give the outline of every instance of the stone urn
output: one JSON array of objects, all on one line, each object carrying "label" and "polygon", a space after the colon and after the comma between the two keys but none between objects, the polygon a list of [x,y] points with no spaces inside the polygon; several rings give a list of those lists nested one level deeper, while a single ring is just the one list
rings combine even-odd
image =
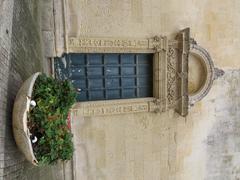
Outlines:
[{"label": "stone urn", "polygon": [[28,115],[30,108],[31,98],[34,85],[37,78],[41,73],[40,74],[39,72],[34,74],[25,81],[18,92],[16,97],[15,99],[13,111],[13,132],[16,143],[21,152],[25,155],[26,159],[34,165],[35,165],[39,164],[33,152],[32,144],[31,142],[30,135],[31,135],[27,125],[28,119]]}]

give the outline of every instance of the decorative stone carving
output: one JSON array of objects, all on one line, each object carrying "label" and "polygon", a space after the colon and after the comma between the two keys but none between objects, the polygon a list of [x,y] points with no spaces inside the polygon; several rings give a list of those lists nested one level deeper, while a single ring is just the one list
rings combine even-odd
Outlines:
[{"label": "decorative stone carving", "polygon": [[96,116],[109,115],[113,115],[127,113],[148,112],[159,112],[160,106],[160,104],[158,100],[154,98],[140,98],[138,99],[129,99],[117,100],[101,101],[91,102],[77,103],[73,108],[73,114],[76,116]]},{"label": "decorative stone carving", "polygon": [[177,50],[173,47],[169,47],[167,55],[167,93],[168,91],[167,96],[169,108],[170,107],[174,105],[175,105],[177,97],[177,63],[176,58],[178,54],[177,55]]},{"label": "decorative stone carving", "polygon": [[112,53],[114,52],[119,53],[124,52],[129,53],[127,52],[132,52],[137,53],[135,52],[146,53],[153,53],[161,51],[166,51],[167,43],[167,37],[163,36],[155,36],[155,37],[147,39],[141,39],[119,38],[90,38],[86,37],[78,38],[72,37],[68,39],[68,44],[67,44],[69,53],[70,52],[78,53],[101,52],[99,53],[108,52]]},{"label": "decorative stone carving", "polygon": [[85,48],[97,48],[95,47],[102,48],[130,48],[143,49],[148,48],[148,46],[149,44],[147,39],[124,39],[106,38],[70,38],[69,41],[69,47],[73,48],[75,47],[87,49]]},{"label": "decorative stone carving", "polygon": [[[157,112],[161,113],[170,109],[175,109],[180,115],[185,116],[188,114],[188,109],[189,105],[193,104],[202,99],[209,91],[212,85],[213,80],[222,75],[223,71],[214,68],[211,58],[207,51],[198,45],[195,40],[190,38],[190,29],[188,28],[179,32],[175,40],[170,40],[165,36],[155,36],[151,38],[139,39],[117,38],[87,38],[89,37],[77,38],[72,37],[68,39],[68,48],[69,52],[80,53],[107,53],[154,53],[153,66],[153,98],[149,98],[137,99],[90,102],[77,103],[74,108],[74,112],[83,116],[95,116],[142,112]],[[193,61],[193,56],[196,57],[196,62],[201,62],[207,79],[201,84],[203,84],[200,88],[193,92],[188,93],[192,78],[193,77],[189,77],[188,63]],[[193,70],[194,73],[197,70]],[[188,85],[190,79],[190,84]]]},{"label": "decorative stone carving", "polygon": [[224,75],[225,72],[221,69],[217,68],[214,68],[214,80],[218,79],[219,78]]},{"label": "decorative stone carving", "polygon": [[165,43],[166,37],[162,36],[155,36],[150,42],[150,47],[153,47],[156,52],[158,52],[162,50],[166,51],[166,45]]},{"label": "decorative stone carving", "polygon": [[[192,88],[194,87],[190,87],[189,98],[189,105],[191,106],[195,104],[195,103],[199,101],[207,95],[211,88],[214,80],[223,75],[224,71],[214,67],[214,65],[210,55],[205,49],[198,45],[196,41],[192,39],[191,40],[191,44],[189,62],[190,65],[189,70],[194,69],[200,71],[199,74],[200,75],[202,80],[198,79],[198,84],[201,80],[202,82],[195,90],[191,92],[191,88],[194,89]],[[195,67],[191,67],[191,65],[193,61],[197,61],[195,63]],[[191,73],[188,75],[191,76]],[[196,65],[197,63],[200,65]],[[197,76],[196,74],[195,77]]]},{"label": "decorative stone carving", "polygon": [[76,52],[80,53],[85,52],[85,53],[94,52],[98,52],[100,53],[107,52],[111,53],[116,52],[120,52],[118,53],[124,52],[128,53],[133,52],[138,52],[153,53],[154,49],[150,46],[150,39],[136,39],[116,38],[69,38],[68,43],[69,52]]}]

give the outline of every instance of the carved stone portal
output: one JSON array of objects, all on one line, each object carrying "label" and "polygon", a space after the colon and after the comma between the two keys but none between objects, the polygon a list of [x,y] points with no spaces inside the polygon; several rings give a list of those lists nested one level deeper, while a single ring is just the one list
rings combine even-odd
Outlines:
[{"label": "carved stone portal", "polygon": [[174,108],[180,115],[185,116],[188,114],[188,108],[195,103],[203,98],[209,91],[212,85],[214,79],[216,79],[216,75],[223,75],[222,71],[215,68],[208,52],[197,44],[194,40],[190,38],[190,29],[188,28],[179,32],[176,38],[170,41],[166,36],[156,36],[152,38],[146,39],[109,38],[69,38],[67,46],[68,48],[67,52],[76,53],[154,53],[153,66],[153,97],[151,98],[100,101],[92,102],[78,102],[73,108],[74,115],[89,116],[109,115],[126,113],[147,112],[163,112]]}]

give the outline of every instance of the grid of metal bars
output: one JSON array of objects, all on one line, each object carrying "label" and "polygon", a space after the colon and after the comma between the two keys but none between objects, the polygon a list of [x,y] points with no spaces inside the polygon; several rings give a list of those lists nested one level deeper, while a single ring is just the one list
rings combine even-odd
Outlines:
[{"label": "grid of metal bars", "polygon": [[153,58],[153,54],[86,54],[72,53],[68,54],[61,58],[55,58],[55,74],[57,78],[64,79],[70,79],[78,91],[78,101],[87,101],[99,100],[120,99],[132,98],[147,97],[153,97],[153,83],[152,78]]}]

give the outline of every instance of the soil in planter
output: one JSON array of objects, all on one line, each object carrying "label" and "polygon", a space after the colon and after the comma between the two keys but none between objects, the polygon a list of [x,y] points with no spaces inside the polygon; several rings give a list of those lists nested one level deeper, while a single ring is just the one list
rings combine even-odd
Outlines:
[{"label": "soil in planter", "polygon": [[75,101],[76,95],[75,90],[69,81],[60,81],[47,76],[43,74],[37,78],[34,86],[32,96],[32,100],[36,101],[36,106],[31,108],[28,118],[28,127],[32,135],[31,137],[33,150],[36,157],[40,164],[51,164],[55,163],[58,159],[64,160],[68,160],[72,158],[73,150],[72,135],[67,125],[67,118],[69,110]]}]

